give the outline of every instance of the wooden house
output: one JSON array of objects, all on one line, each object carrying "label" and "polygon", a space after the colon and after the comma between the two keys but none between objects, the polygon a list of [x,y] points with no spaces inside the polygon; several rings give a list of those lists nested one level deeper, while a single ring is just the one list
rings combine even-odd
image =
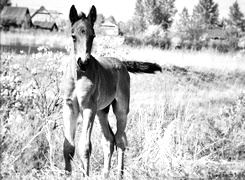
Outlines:
[{"label": "wooden house", "polygon": [[36,29],[40,29],[54,31],[58,31],[58,27],[56,23],[54,22],[46,22],[38,21],[34,21],[33,25]]},{"label": "wooden house", "polygon": [[110,22],[111,21],[105,21],[105,22],[101,24],[98,30],[100,34],[105,35],[114,36],[118,36],[120,34],[120,30],[118,26],[118,25],[115,24]]},{"label": "wooden house", "polygon": [[56,30],[60,29],[58,28],[60,24],[59,22],[61,21],[59,17],[59,16],[63,14],[59,12],[54,10],[48,10],[43,6],[42,6],[37,10],[32,10],[31,14],[31,18],[35,28],[50,30]]},{"label": "wooden house", "polygon": [[12,27],[17,28],[17,27],[20,28],[28,29],[28,28],[32,27],[32,23],[29,9],[25,7],[18,7],[4,6],[3,10],[1,11],[0,18],[0,23],[3,28],[7,30]]}]

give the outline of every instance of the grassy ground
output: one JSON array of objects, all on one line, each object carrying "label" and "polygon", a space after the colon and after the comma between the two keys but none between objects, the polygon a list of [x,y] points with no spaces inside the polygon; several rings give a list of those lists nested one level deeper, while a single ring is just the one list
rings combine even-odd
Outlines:
[{"label": "grassy ground", "polygon": [[[241,179],[245,177],[245,113],[245,97],[244,93],[245,81],[245,56],[244,52],[221,54],[211,50],[195,52],[191,51],[164,51],[150,47],[134,48],[120,45],[122,39],[101,38],[95,42],[94,56],[114,56],[124,60],[132,60],[154,62],[159,63],[163,68],[163,72],[154,75],[140,74],[131,74],[131,97],[130,112],[128,118],[127,133],[129,144],[126,152],[125,173],[125,179],[169,179],[178,178],[223,179]],[[69,59],[67,55],[60,53],[53,53],[46,49],[40,49],[38,54],[23,54],[19,55],[6,52],[2,54],[1,71],[1,156],[1,178],[6,179],[64,179],[64,165],[62,153],[63,135],[63,124],[61,114],[60,81],[65,63]],[[100,129],[95,119],[92,139],[93,147],[91,162],[91,179],[101,179],[101,174],[103,163],[102,149],[100,143]],[[82,170],[77,153],[74,158],[72,179],[80,179]],[[116,151],[112,160],[112,169],[110,173],[110,179],[116,179]],[[112,113],[109,114],[110,123],[115,131],[115,119]],[[81,132],[82,120],[79,124],[76,138],[78,139]]]}]

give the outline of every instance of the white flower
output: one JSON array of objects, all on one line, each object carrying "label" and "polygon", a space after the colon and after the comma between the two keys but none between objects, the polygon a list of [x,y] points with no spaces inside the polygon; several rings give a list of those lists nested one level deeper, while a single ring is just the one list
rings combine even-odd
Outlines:
[{"label": "white flower", "polygon": [[43,50],[43,46],[41,46],[37,48],[38,51],[42,51]]},{"label": "white flower", "polygon": [[33,75],[37,75],[37,68],[33,68],[31,71],[32,76]]},{"label": "white flower", "polygon": [[24,54],[26,53],[22,50],[21,49],[20,54]]},{"label": "white flower", "polygon": [[16,82],[21,82],[21,78],[22,77],[18,76],[13,80]]},{"label": "white flower", "polygon": [[13,65],[13,70],[17,70],[20,69],[20,65],[16,64]]},{"label": "white flower", "polygon": [[9,90],[5,89],[4,90],[2,93],[3,96],[8,96],[8,91]]}]

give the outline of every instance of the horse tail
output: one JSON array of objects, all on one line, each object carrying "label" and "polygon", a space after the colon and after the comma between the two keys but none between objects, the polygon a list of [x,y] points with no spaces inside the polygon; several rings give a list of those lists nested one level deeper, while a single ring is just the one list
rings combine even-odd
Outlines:
[{"label": "horse tail", "polygon": [[123,63],[127,68],[128,71],[132,73],[148,73],[152,74],[156,72],[157,71],[158,71],[162,72],[162,68],[158,65],[159,64],[146,62],[132,61],[123,61]]}]

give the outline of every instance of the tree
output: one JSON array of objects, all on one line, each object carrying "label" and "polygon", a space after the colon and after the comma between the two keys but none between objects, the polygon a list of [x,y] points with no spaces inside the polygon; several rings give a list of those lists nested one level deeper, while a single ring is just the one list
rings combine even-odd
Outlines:
[{"label": "tree", "polygon": [[147,26],[152,25],[161,25],[163,29],[167,29],[171,26],[173,21],[173,17],[177,11],[176,10],[174,6],[174,4],[175,0],[137,0],[136,3],[134,18],[136,20],[136,24],[140,25],[139,29],[141,30],[145,30]]},{"label": "tree", "polygon": [[2,10],[4,6],[11,6],[12,5],[11,0],[0,0],[0,13],[1,11]]},{"label": "tree", "polygon": [[177,23],[177,27],[179,32],[185,32],[188,27],[189,27],[190,23],[190,16],[187,8],[185,6],[182,11],[179,16],[180,16],[180,18],[178,22]]},{"label": "tree", "polygon": [[235,1],[233,5],[230,8],[229,19],[230,23],[242,31],[245,31],[245,22],[244,15],[241,11],[239,5],[237,1]]},{"label": "tree", "polygon": [[[177,10],[176,10],[174,5],[175,1],[176,0],[159,0],[159,4],[160,4],[159,8],[157,8],[157,10],[158,14],[155,16],[157,21],[161,20],[162,17],[162,21],[161,23],[164,29],[166,29],[170,27],[171,27],[171,26],[173,22],[173,18],[174,16],[177,12]],[[160,22],[159,23],[160,25]]]},{"label": "tree", "polygon": [[177,23],[177,27],[178,33],[179,34],[182,41],[188,40],[192,42],[196,42],[199,41],[204,31],[205,27],[203,21],[195,14],[194,14],[191,16],[190,16],[188,11],[185,7],[180,14],[180,18]]},{"label": "tree", "polygon": [[199,1],[198,5],[194,7],[193,12],[193,17],[195,17],[195,20],[198,20],[204,23],[206,29],[207,28],[213,28],[217,26],[218,24],[218,17],[219,15],[218,4],[213,2],[213,0],[199,0]]},{"label": "tree", "polygon": [[140,30],[138,31],[144,31],[146,28],[145,19],[145,15],[143,3],[143,0],[137,0],[136,2],[134,16],[134,20],[138,29]]}]

